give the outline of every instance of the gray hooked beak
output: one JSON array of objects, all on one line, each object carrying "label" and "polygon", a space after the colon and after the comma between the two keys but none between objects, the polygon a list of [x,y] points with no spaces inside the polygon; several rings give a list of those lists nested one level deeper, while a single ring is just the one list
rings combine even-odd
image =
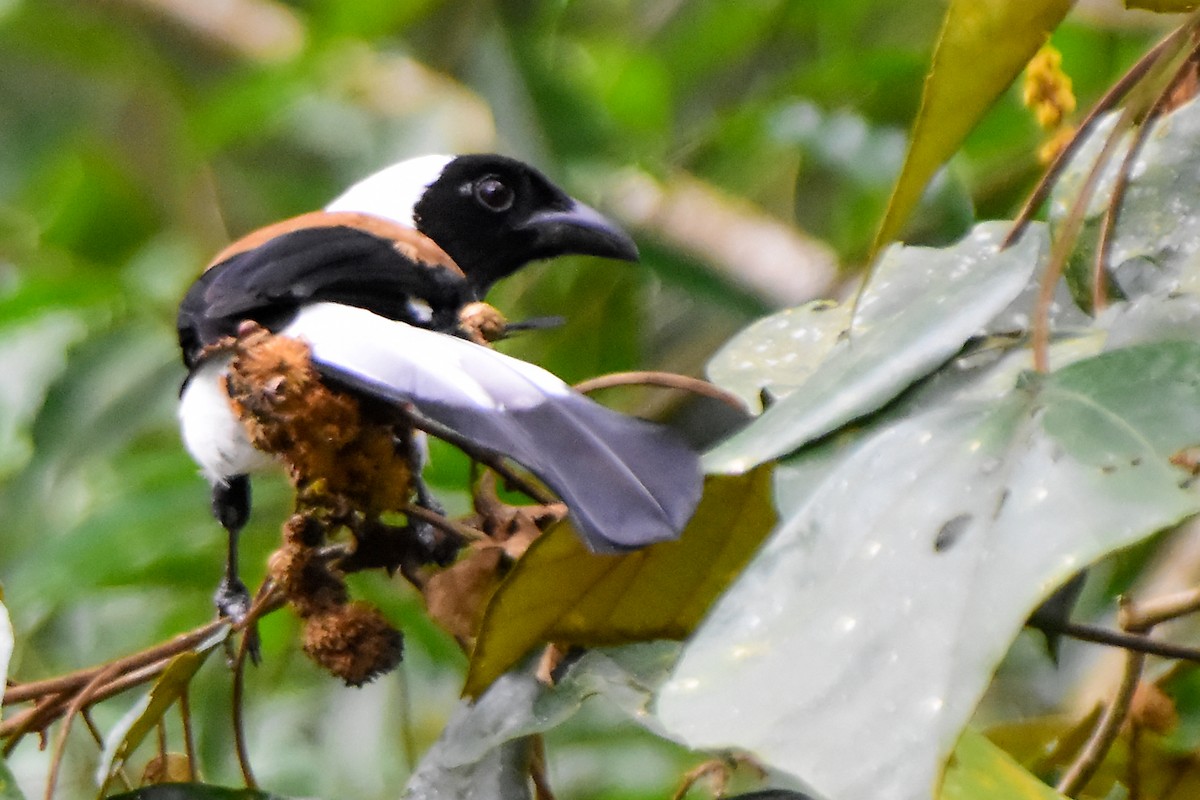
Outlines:
[{"label": "gray hooked beak", "polygon": [[575,200],[570,208],[563,210],[539,211],[532,215],[521,227],[535,234],[535,247],[541,257],[569,254],[589,255],[635,262],[639,257],[637,245],[625,231],[594,209]]}]

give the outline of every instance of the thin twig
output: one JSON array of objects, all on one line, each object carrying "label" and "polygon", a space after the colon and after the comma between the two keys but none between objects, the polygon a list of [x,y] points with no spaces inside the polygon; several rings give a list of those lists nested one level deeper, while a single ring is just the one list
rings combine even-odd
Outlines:
[{"label": "thin twig", "polygon": [[[54,678],[33,682],[13,684],[4,690],[3,704],[8,705],[35,700],[48,695],[73,692],[86,685],[100,672],[107,670],[110,665],[106,664],[81,670]],[[118,665],[121,672],[133,670],[192,649],[213,635],[221,626],[229,624],[227,620],[219,619],[160,644],[110,663]]]},{"label": "thin twig", "polygon": [[405,509],[405,513],[430,524],[449,534],[459,536],[469,541],[480,541],[488,538],[484,533],[470,526],[451,519],[421,506],[414,504],[409,504]]},{"label": "thin twig", "polygon": [[1162,58],[1173,56],[1172,48],[1182,45],[1182,40],[1194,24],[1194,20],[1182,25],[1162,39],[1137,61],[1095,104],[1080,123],[1076,133],[1050,164],[1018,214],[1002,243],[1003,248],[1013,244],[1021,237],[1034,215],[1047,198],[1061,173],[1075,154],[1100,116],[1112,108],[1136,86]]},{"label": "thin twig", "polygon": [[[0,726],[0,738],[9,738],[2,755],[8,755],[23,735],[34,730],[42,730],[66,711],[68,693],[55,696],[39,705],[5,720]],[[110,698],[159,676],[170,663],[170,659],[165,659],[156,663],[148,665],[122,675],[89,694],[88,701],[93,704]]]},{"label": "thin twig", "polygon": [[[91,711],[89,707],[81,710],[79,715],[97,746],[103,752],[104,744],[103,735],[91,716]],[[128,790],[133,788],[133,784],[130,779],[123,765],[118,767],[114,774],[115,778]]]},{"label": "thin twig", "polygon": [[680,374],[661,371],[628,371],[598,376],[575,384],[573,388],[580,393],[587,394],[598,390],[620,386],[647,385],[681,390],[718,400],[741,412],[747,412],[746,405],[738,396],[704,380]]},{"label": "thin twig", "polygon": [[1109,157],[1119,142],[1127,126],[1132,122],[1133,112],[1129,107],[1125,107],[1102,146],[1068,212],[1060,224],[1053,243],[1048,261],[1040,280],[1032,327],[1032,341],[1034,369],[1045,374],[1050,369],[1048,352],[1050,333],[1049,313],[1052,305],[1055,289],[1064,270],[1070,252],[1076,242],[1085,217],[1087,207],[1096,189]]},{"label": "thin twig", "polygon": [[198,780],[197,759],[191,713],[188,687],[185,686],[179,695],[179,706],[188,770],[188,781],[194,783]]},{"label": "thin twig", "polygon": [[67,708],[59,735],[52,754],[44,796],[46,800],[52,800],[54,795],[67,741],[74,718],[90,701],[94,692],[113,676],[118,673],[116,664],[112,664],[98,673],[74,698]]},{"label": "thin twig", "polygon": [[1061,795],[1072,796],[1079,792],[1094,775],[1115,741],[1128,714],[1146,659],[1145,653],[1127,652],[1121,682],[1116,695],[1106,709],[1086,746],[1057,784],[1056,789]]},{"label": "thin twig", "polygon": [[[8,757],[22,738],[31,731],[40,729],[51,720],[57,717],[65,705],[65,695],[58,695],[45,699],[31,708],[7,718],[0,725],[0,737],[8,740],[0,751],[0,756]],[[42,725],[38,724],[44,715],[48,721]]]},{"label": "thin twig", "polygon": [[1125,780],[1128,791],[1128,800],[1141,800],[1142,795],[1141,788],[1141,772],[1139,768],[1141,757],[1142,725],[1133,724],[1129,733],[1129,757],[1127,762]]},{"label": "thin twig", "polygon": [[1119,648],[1129,651],[1200,664],[1200,649],[1159,641],[1144,635],[1117,631],[1102,627],[1070,622],[1062,623],[1051,622],[1047,620],[1039,620],[1032,627],[1050,633],[1059,634],[1077,640]]},{"label": "thin twig", "polygon": [[1130,180],[1134,163],[1147,139],[1153,125],[1169,103],[1174,92],[1183,79],[1189,75],[1200,48],[1198,45],[1193,49],[1176,70],[1155,99],[1146,115],[1136,127],[1134,134],[1117,174],[1106,211],[1103,216],[1092,274],[1092,313],[1097,313],[1107,306],[1107,287],[1108,267],[1116,228]]},{"label": "thin twig", "polygon": [[1136,607],[1130,609],[1131,628],[1145,630],[1163,623],[1200,610],[1200,588],[1193,588],[1145,602],[1139,601]]},{"label": "thin twig", "polygon": [[546,768],[545,743],[541,735],[535,734],[530,737],[530,752],[529,767],[530,777],[535,787],[535,800],[555,800],[555,796],[549,783]]},{"label": "thin twig", "polygon": [[245,663],[249,647],[249,637],[244,635],[240,641],[233,667],[232,698],[232,721],[236,753],[245,786],[250,789],[258,788],[249,760],[248,747],[244,729],[244,693]]},{"label": "thin twig", "polygon": [[13,685],[5,690],[5,704],[35,701],[35,706],[13,715],[0,722],[0,739],[8,739],[0,754],[8,755],[27,732],[43,729],[66,712],[69,700],[102,675],[118,675],[87,694],[87,702],[92,704],[109,698],[155,678],[163,672],[174,656],[194,648],[213,636],[221,627],[228,626],[232,630],[240,630],[248,623],[282,605],[282,600],[275,594],[268,594],[242,622],[231,624],[228,619],[219,619],[160,644],[105,664],[46,680]]},{"label": "thin twig", "polygon": [[[235,742],[235,750],[245,786],[250,789],[258,788],[250,763],[244,723],[245,667],[246,658],[249,653],[251,637],[244,634],[240,640],[233,666],[232,697],[232,712],[231,719]],[[242,623],[247,630],[264,614],[284,603],[283,592],[269,578],[261,585],[255,600]]]},{"label": "thin twig", "polygon": [[168,738],[163,716],[159,718],[156,726],[158,755],[165,769],[168,753]]}]

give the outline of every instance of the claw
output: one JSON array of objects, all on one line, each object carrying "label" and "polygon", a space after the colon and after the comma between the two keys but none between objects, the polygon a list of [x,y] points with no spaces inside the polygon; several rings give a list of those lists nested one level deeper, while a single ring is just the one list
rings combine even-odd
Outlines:
[{"label": "claw", "polygon": [[246,617],[252,604],[252,598],[245,584],[239,578],[227,576],[221,580],[213,597],[214,603],[219,613],[237,623],[241,623]]},{"label": "claw", "polygon": [[[235,577],[231,579],[228,576],[222,579],[213,597],[214,603],[220,615],[228,618],[238,625],[244,622],[252,606],[252,598],[245,584],[239,579]],[[251,662],[256,666],[261,663],[261,644],[256,621],[245,626],[243,634],[246,638],[246,650]]]}]

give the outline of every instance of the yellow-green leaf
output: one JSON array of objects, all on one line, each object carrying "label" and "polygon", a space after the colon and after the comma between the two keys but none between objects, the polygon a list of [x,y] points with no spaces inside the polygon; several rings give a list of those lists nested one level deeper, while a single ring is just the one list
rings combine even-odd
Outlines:
[{"label": "yellow-green leaf", "polygon": [[771,502],[771,470],[767,466],[739,476],[709,476],[696,514],[679,539],[622,555],[597,555],[587,550],[567,524],[561,524],[540,538],[521,559],[488,604],[463,693],[475,697],[539,643],[551,641],[567,644],[594,645],[616,644],[662,638],[681,638],[690,633],[713,601],[739,572],[777,521]]},{"label": "yellow-green leaf", "polygon": [[224,626],[193,650],[182,653],[173,658],[151,688],[120,721],[108,737],[102,759],[100,796],[103,796],[111,779],[189,686],[192,679],[208,657],[229,634],[229,628]]},{"label": "yellow-green leaf", "polygon": [[917,204],[927,183],[957,149],[970,131],[1013,80],[1071,8],[1074,0],[951,0],[936,45],[906,157],[875,239],[874,251],[895,238]]},{"label": "yellow-green leaf", "polygon": [[981,734],[967,728],[960,736],[945,772],[939,796],[940,800],[1064,800],[1063,796],[1036,778],[1011,757]]}]

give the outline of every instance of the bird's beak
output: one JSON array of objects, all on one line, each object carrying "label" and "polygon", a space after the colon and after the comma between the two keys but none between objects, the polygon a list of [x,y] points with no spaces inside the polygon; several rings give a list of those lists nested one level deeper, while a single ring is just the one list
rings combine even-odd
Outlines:
[{"label": "bird's beak", "polygon": [[535,235],[535,248],[541,257],[571,254],[591,255],[628,261],[637,261],[639,257],[637,245],[630,236],[617,225],[595,210],[585,204],[575,201],[572,206],[564,210],[551,210],[535,212],[522,227]]}]

